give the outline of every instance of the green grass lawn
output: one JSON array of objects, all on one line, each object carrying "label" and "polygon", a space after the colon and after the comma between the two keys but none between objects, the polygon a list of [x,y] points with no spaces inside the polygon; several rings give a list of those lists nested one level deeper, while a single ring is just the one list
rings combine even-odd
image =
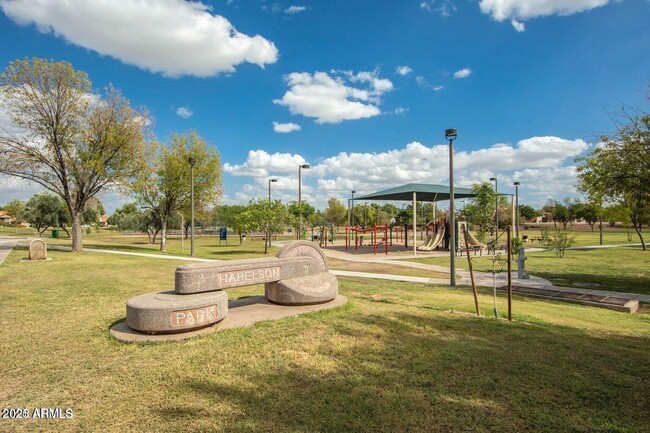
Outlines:
[{"label": "green grass lawn", "polygon": [[[0,420],[0,431],[115,432],[133,431],[180,432],[354,432],[438,432],[461,431],[486,432],[650,432],[650,314],[631,315],[582,306],[514,297],[514,322],[489,318],[492,301],[488,291],[479,293],[484,318],[472,317],[473,301],[469,290],[372,280],[340,279],[341,291],[350,301],[342,308],[217,333],[178,343],[150,344],[123,344],[109,337],[109,325],[124,318],[126,299],[139,294],[173,288],[175,261],[88,253],[78,254],[51,251],[49,262],[19,262],[26,253],[17,249],[0,267],[0,362],[3,368],[0,390],[1,406],[15,408],[58,407],[74,409],[72,420]],[[228,291],[231,298],[263,293],[261,285]],[[505,315],[505,300],[499,299],[501,313]]]},{"label": "green grass lawn", "polygon": [[[203,258],[229,260],[264,256],[264,241],[259,239],[255,240],[247,239],[240,247],[238,237],[229,237],[228,242],[219,240],[219,236],[195,236],[195,256]],[[146,235],[122,235],[114,231],[100,230],[99,234],[94,231],[88,234],[84,233],[83,245],[87,248],[103,248],[122,251],[138,252],[160,254],[160,245],[151,243]],[[190,239],[185,239],[183,247],[181,252],[181,240],[179,236],[171,236],[167,238],[166,255],[185,256],[190,256]],[[61,237],[57,239],[46,239],[47,244],[54,245],[70,246],[71,242],[62,231]],[[274,255],[279,249],[273,245],[267,254]]]},{"label": "green grass lawn", "polygon": [[[603,231],[603,245],[622,244],[638,244],[640,241],[634,229],[627,230],[619,227],[612,227],[606,226]],[[597,227],[591,232],[591,228],[585,225],[568,225],[567,230],[571,231],[576,237],[575,246],[579,246],[600,245],[600,235]],[[527,235],[529,238],[541,236],[541,229],[534,229],[520,230],[520,231],[520,236]],[[535,241],[528,244],[528,246],[538,246],[539,242]],[[550,224],[546,227],[552,229],[554,225]],[[644,235],[646,243],[650,240]],[[558,228],[562,228],[562,224],[558,224]]]},{"label": "green grass lawn", "polygon": [[[527,252],[526,271],[530,274],[544,278],[560,286],[607,290],[644,294],[650,294],[650,251],[643,252],[639,247],[622,247],[616,248],[581,250],[567,250],[564,258],[557,258],[554,253],[549,251],[533,252]],[[492,260],[490,256],[472,256],[474,269],[478,271],[491,272],[492,268]],[[414,258],[412,261],[443,266],[449,266],[449,258],[445,257]],[[467,257],[456,257],[456,266],[460,269],[468,269]],[[505,272],[505,263],[500,263],[496,269]],[[513,271],[517,270],[516,256],[512,264]]]}]

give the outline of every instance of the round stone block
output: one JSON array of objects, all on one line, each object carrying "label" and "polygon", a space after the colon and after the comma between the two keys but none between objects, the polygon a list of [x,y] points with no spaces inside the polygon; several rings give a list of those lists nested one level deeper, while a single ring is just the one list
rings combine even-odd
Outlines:
[{"label": "round stone block", "polygon": [[293,241],[286,244],[280,249],[276,255],[276,257],[280,258],[299,257],[304,256],[313,258],[316,262],[320,271],[327,271],[329,270],[326,256],[318,246],[312,242],[301,240]]},{"label": "round stone block", "polygon": [[180,295],[172,291],[166,291],[141,295],[128,300],[126,310],[126,324],[131,328],[142,333],[159,334],[184,332],[202,328],[218,322],[225,318],[228,313],[228,295],[222,291],[209,292],[190,295]]},{"label": "round stone block", "polygon": [[265,296],[270,302],[283,305],[304,305],[324,303],[333,300],[338,294],[338,282],[335,276],[328,272],[322,272],[315,275],[287,279],[265,284]]}]

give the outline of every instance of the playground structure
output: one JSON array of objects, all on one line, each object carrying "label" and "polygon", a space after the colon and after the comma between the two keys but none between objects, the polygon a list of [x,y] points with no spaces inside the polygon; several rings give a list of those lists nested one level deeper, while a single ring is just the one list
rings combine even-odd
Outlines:
[{"label": "playground structure", "polygon": [[470,251],[475,253],[480,252],[482,256],[482,250],[488,247],[479,241],[475,236],[470,233],[468,223],[465,221],[458,221],[458,232],[464,235],[458,238],[459,247],[457,251],[462,257],[463,252]]},{"label": "playground structure", "polygon": [[[329,224],[320,226],[319,242],[319,247],[327,248],[328,240],[332,246],[334,242],[334,232],[333,225]],[[312,232],[312,240],[315,238]],[[313,228],[312,231],[313,233]]]},{"label": "playground structure", "polygon": [[443,223],[441,224],[435,224],[433,234],[428,236],[424,243],[417,247],[417,250],[422,251],[431,251],[437,249],[442,242],[445,237],[445,224]]},{"label": "playground structure", "polygon": [[[354,227],[346,226],[345,231],[345,249],[347,252],[349,244],[351,247],[351,237],[354,236],[354,243],[355,251],[357,251],[359,246],[364,246],[364,242],[363,237],[366,233],[370,233],[371,239],[370,243],[373,247],[374,255],[377,255],[378,247],[383,244],[385,248],[385,254],[388,255],[389,237],[390,226],[386,225],[376,225],[371,228]],[[383,234],[383,236],[379,242],[378,234]]]}]

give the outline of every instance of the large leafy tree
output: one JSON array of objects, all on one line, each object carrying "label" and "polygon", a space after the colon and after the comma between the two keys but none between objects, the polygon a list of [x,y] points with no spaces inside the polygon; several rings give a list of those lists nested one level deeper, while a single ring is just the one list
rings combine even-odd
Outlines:
[{"label": "large leafy tree", "polygon": [[243,235],[246,233],[255,229],[255,222],[252,215],[248,210],[247,206],[237,205],[225,205],[217,207],[216,216],[219,223],[223,224],[238,233],[239,237],[240,245],[241,246],[243,242]]},{"label": "large leafy tree", "polygon": [[[495,215],[495,211],[497,195],[490,182],[484,182],[471,186],[475,196],[465,208],[463,212],[467,219],[477,229],[482,239],[487,232],[493,230],[496,222]],[[505,197],[500,196],[499,201],[499,208],[507,206],[505,201]]]},{"label": "large leafy tree", "polygon": [[328,200],[328,205],[324,212],[325,220],[331,224],[338,226],[344,224],[347,220],[348,216],[348,212],[345,206],[341,201],[333,197]]},{"label": "large leafy tree", "polygon": [[642,231],[642,225],[650,222],[650,114],[639,109],[631,109],[623,107],[621,111],[620,121],[616,125],[616,131],[612,134],[603,136],[599,145],[585,157],[578,159],[578,176],[580,189],[588,194],[592,200],[615,203],[623,203],[630,209],[630,219],[642,245],[643,251],[647,250]]},{"label": "large leafy tree", "polygon": [[529,221],[537,217],[539,214],[532,206],[528,205],[519,205],[519,212],[520,218],[524,218],[524,221]]},{"label": "large leafy tree", "polygon": [[127,100],[114,88],[109,87],[103,98],[92,94],[92,84],[85,73],[74,69],[70,63],[35,58],[30,60],[18,60],[11,62],[0,76],[0,100],[4,106],[13,125],[0,127],[0,172],[38,183],[64,200],[72,219],[72,251],[82,251],[82,215],[89,200],[105,188],[119,183],[135,174],[142,159],[143,131],[147,117],[132,108]]},{"label": "large leafy tree", "polygon": [[[270,202],[264,198],[259,200],[252,200],[244,213],[245,219],[253,224],[256,229],[264,233],[271,235],[276,232],[282,231],[290,216],[286,206],[279,200]],[[265,254],[267,254],[269,244],[270,236],[267,236],[267,242],[265,242]]]},{"label": "large leafy tree", "polygon": [[70,221],[70,216],[65,202],[58,196],[48,193],[34,194],[28,201],[21,216],[38,230],[40,235],[46,230],[51,227],[55,228],[60,227],[70,236],[66,226]]},{"label": "large leafy tree", "polygon": [[108,224],[116,227],[121,231],[137,231],[141,230],[141,221],[144,213],[139,209],[135,203],[128,203],[117,209],[114,212],[108,219]]},{"label": "large leafy tree", "polygon": [[188,161],[190,157],[194,157],[194,196],[204,203],[215,203],[221,195],[222,174],[219,153],[194,131],[182,134],[173,134],[168,145],[155,142],[149,143],[148,157],[147,162],[130,186],[141,207],[150,210],[154,216],[158,219],[161,233],[160,240],[160,251],[166,252],[166,233],[169,220],[178,215],[178,211],[186,209],[190,200],[191,184],[191,168]]}]

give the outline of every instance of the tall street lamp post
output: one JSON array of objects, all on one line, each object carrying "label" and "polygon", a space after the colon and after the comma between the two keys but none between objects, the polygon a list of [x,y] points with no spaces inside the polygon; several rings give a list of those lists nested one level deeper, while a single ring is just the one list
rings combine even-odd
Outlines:
[{"label": "tall street lamp post", "polygon": [[495,202],[495,221],[496,226],[495,233],[495,239],[497,239],[497,244],[498,242],[498,228],[499,224],[498,209],[498,181],[496,177],[491,177],[490,180],[494,182],[495,188],[496,197]]},{"label": "tall street lamp post", "polygon": [[268,198],[270,204],[271,202],[271,183],[279,182],[278,181],[278,179],[269,179],[268,182]]},{"label": "tall street lamp post", "polygon": [[[278,179],[269,179],[268,182],[268,195],[269,207],[271,204],[271,183],[278,182]],[[270,248],[271,244],[271,231],[269,226],[269,229],[267,233],[267,239],[268,245]]]},{"label": "tall street lamp post", "polygon": [[455,212],[454,205],[454,186],[453,151],[453,142],[457,137],[457,129],[445,129],[445,136],[448,141],[449,139],[449,178],[450,184],[449,188],[450,210],[450,282],[450,286],[455,286],[456,284],[455,265],[456,247]]},{"label": "tall street lamp post", "polygon": [[518,194],[518,190],[520,183],[521,182],[516,181],[515,183],[514,181],[515,191],[515,207],[516,211],[515,218],[515,235],[518,239],[519,237],[519,209]]},{"label": "tall street lamp post", "polygon": [[298,202],[299,220],[298,231],[297,229],[296,239],[300,239],[301,235],[302,217],[301,194],[301,170],[304,169],[309,169],[311,165],[307,164],[302,164],[304,165],[299,165],[299,181]]},{"label": "tall street lamp post", "polygon": [[188,163],[190,164],[191,168],[191,251],[189,255],[194,256],[195,251],[194,234],[194,223],[195,225],[194,216],[194,168],[196,161],[194,157],[190,156],[188,159]]}]

